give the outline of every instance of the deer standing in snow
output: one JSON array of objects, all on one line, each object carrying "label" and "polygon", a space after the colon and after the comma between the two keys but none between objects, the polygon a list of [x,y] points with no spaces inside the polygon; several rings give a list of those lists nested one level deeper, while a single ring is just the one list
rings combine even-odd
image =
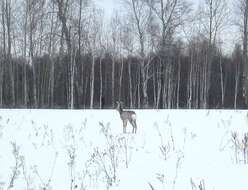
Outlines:
[{"label": "deer standing in snow", "polygon": [[132,131],[132,133],[136,133],[137,131],[136,117],[136,113],[133,111],[123,111],[122,104],[121,102],[117,102],[117,108],[116,108],[118,111],[120,115],[120,117],[123,123],[123,133],[126,133],[127,122],[129,121],[133,128]]}]

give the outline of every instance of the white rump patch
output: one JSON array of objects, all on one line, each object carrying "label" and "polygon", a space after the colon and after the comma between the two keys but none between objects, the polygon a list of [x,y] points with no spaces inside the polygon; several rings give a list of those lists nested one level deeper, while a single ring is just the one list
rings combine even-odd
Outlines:
[{"label": "white rump patch", "polygon": [[132,114],[131,116],[132,120],[136,120],[136,114]]}]

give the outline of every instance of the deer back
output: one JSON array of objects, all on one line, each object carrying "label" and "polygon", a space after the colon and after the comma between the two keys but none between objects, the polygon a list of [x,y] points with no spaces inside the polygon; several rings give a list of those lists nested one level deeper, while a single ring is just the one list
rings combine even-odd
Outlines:
[{"label": "deer back", "polygon": [[135,120],[136,119],[136,115],[134,111],[122,111],[120,114],[121,119],[124,120]]}]

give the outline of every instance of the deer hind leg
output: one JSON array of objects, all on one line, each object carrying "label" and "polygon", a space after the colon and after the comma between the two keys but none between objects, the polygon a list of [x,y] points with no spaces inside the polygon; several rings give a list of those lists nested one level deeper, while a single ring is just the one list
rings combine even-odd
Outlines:
[{"label": "deer hind leg", "polygon": [[132,121],[134,122],[135,130],[135,135],[137,131],[137,127],[136,120]]},{"label": "deer hind leg", "polygon": [[132,129],[132,133],[136,132],[135,131],[135,129],[133,121],[129,122],[131,123],[133,128]]},{"label": "deer hind leg", "polygon": [[132,124],[133,128],[132,133],[135,133],[136,135],[137,129],[136,120],[131,120],[130,123]]},{"label": "deer hind leg", "polygon": [[128,120],[123,120],[123,133],[126,133],[127,121]]},{"label": "deer hind leg", "polygon": [[136,133],[137,131],[137,127],[136,120],[133,120],[133,133],[137,134]]}]

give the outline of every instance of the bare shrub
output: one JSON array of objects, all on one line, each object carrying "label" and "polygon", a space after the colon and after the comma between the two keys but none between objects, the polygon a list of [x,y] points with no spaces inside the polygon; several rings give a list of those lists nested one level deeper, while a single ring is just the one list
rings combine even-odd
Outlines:
[{"label": "bare shrub", "polygon": [[237,164],[238,162],[238,154],[239,144],[238,135],[236,131],[234,133],[233,131],[231,135],[232,137],[232,141],[234,145],[235,153],[235,159]]},{"label": "bare shrub", "polygon": [[[248,163],[248,133],[244,133],[239,139],[238,134],[235,130],[233,133],[232,131],[231,138],[232,142],[234,146],[235,157],[236,163],[239,163],[241,159],[242,160],[243,160],[243,163],[246,164]],[[241,154],[243,158],[243,159],[238,156]]]},{"label": "bare shrub", "polygon": [[106,143],[104,149],[101,150],[98,148],[95,149],[93,155],[94,160],[100,168],[101,171],[105,174],[105,178],[107,183],[107,189],[113,185],[116,181],[116,176],[118,164],[119,153],[120,151],[117,143],[115,137],[111,134],[109,126],[110,125],[109,122],[106,126],[102,123],[100,123],[98,124],[102,127],[101,130],[102,132],[105,137]]},{"label": "bare shrub", "polygon": [[204,179],[201,179],[197,184],[193,181],[192,177],[190,181],[192,190],[205,190],[205,183]]},{"label": "bare shrub", "polygon": [[15,165],[12,168],[12,172],[9,184],[7,190],[12,189],[10,188],[14,187],[14,181],[17,179],[21,172],[20,171],[21,163],[22,165],[20,154],[20,148],[21,147],[17,146],[15,142],[11,142],[12,148],[12,153],[14,157],[15,161]]}]

